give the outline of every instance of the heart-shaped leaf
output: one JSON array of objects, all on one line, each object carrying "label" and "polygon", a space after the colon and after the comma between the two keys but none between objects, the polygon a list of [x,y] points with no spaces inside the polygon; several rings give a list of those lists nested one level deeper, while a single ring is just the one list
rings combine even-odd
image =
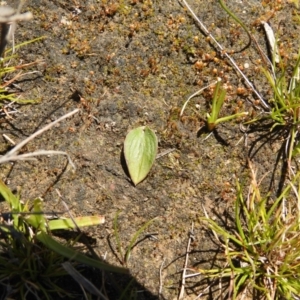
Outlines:
[{"label": "heart-shaped leaf", "polygon": [[143,126],[132,130],[127,134],[124,144],[124,154],[129,174],[135,186],[140,182],[146,177],[150,170],[154,162],[156,157],[158,144],[156,135],[152,130],[147,127]]}]

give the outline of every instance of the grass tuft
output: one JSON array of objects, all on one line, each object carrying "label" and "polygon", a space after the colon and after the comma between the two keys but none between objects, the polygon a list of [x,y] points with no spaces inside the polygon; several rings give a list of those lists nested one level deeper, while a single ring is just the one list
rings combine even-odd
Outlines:
[{"label": "grass tuft", "polygon": [[274,74],[269,71],[263,70],[273,91],[273,96],[269,101],[272,106],[272,109],[268,117],[273,121],[272,130],[276,127],[281,129],[285,133],[286,153],[289,169],[291,172],[291,158],[300,152],[299,125],[300,127],[300,50],[290,78],[288,75],[286,66],[281,62]]},{"label": "grass tuft", "polygon": [[48,220],[43,211],[43,204],[41,199],[34,199],[32,210],[27,203],[23,204],[19,197],[14,195],[6,185],[0,180],[0,195],[6,202],[10,208],[9,212],[1,214],[0,227],[0,284],[6,294],[5,298],[13,297],[17,296],[18,299],[52,299],[52,295],[70,298],[77,296],[78,291],[72,291],[72,287],[68,288],[64,287],[62,283],[69,273],[61,266],[66,260],[70,260],[75,269],[80,264],[105,271],[123,273],[127,273],[127,269],[111,266],[98,259],[89,257],[81,253],[76,247],[76,242],[68,241],[64,243],[55,239],[52,235],[52,231],[58,229],[65,229],[102,224],[104,220],[103,216],[84,217],[56,220]]},{"label": "grass tuft", "polygon": [[[13,51],[13,49],[9,49],[5,52],[6,56],[3,58],[1,58],[0,65],[0,109],[5,102],[12,102],[20,104],[33,104],[40,102],[36,98],[35,100],[27,99],[20,99],[16,94],[9,92],[9,86],[16,82],[19,79],[29,73],[23,72],[23,70],[35,65],[39,64],[41,61],[38,60],[27,64],[15,65],[11,65],[16,59],[17,55],[13,55],[9,56]],[[32,43],[37,42],[45,38],[46,37],[40,37],[19,44],[14,47],[14,50],[18,49]],[[8,74],[12,74],[12,78],[6,82],[4,79]],[[31,74],[36,72],[34,70]]]},{"label": "grass tuft", "polygon": [[204,275],[215,278],[227,278],[230,283],[228,293],[229,298],[236,299],[242,294],[252,295],[253,299],[295,299],[295,296],[300,294],[300,212],[299,208],[300,202],[299,192],[300,188],[300,173],[297,173],[292,182],[288,184],[281,194],[274,200],[268,195],[262,196],[260,190],[253,167],[249,162],[252,179],[247,198],[243,196],[244,192],[241,186],[237,181],[237,196],[235,204],[235,222],[233,232],[220,226],[207,215],[201,220],[205,221],[224,250],[226,261],[226,267],[207,270],[198,270]]}]

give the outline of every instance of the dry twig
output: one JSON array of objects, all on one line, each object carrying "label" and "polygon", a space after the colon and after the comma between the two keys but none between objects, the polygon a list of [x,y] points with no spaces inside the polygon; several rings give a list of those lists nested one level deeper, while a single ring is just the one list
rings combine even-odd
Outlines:
[{"label": "dry twig", "polygon": [[189,237],[187,246],[186,251],[186,255],[185,262],[182,274],[181,288],[180,291],[178,298],[178,300],[184,299],[185,284],[186,274],[188,261],[189,257],[190,249],[190,245],[192,241],[194,238],[194,223],[192,223],[192,227],[189,233]]},{"label": "dry twig", "polygon": [[79,111],[79,109],[76,109],[64,115],[63,116],[47,125],[43,128],[34,133],[14,147],[14,148],[4,155],[0,157],[0,164],[3,163],[11,161],[22,160],[30,158],[36,155],[48,155],[59,154],[66,155],[69,161],[69,162],[74,169],[76,169],[75,166],[70,157],[66,152],[60,151],[50,151],[42,150],[35,152],[26,154],[18,155],[17,154],[18,151],[29,142],[39,135],[48,130],[56,124],[65,119],[73,115]]},{"label": "dry twig", "polygon": [[184,4],[185,6],[190,12],[193,18],[198,24],[205,35],[211,39],[215,44],[221,53],[229,60],[232,65],[245,81],[245,82],[253,92],[258,98],[265,109],[270,109],[269,105],[267,104],[259,93],[255,88],[251,82],[247,77],[241,70],[235,62],[233,58],[227,53],[223,47],[214,37],[206,27],[197,16],[195,13],[186,1],[187,0],[181,0]]}]

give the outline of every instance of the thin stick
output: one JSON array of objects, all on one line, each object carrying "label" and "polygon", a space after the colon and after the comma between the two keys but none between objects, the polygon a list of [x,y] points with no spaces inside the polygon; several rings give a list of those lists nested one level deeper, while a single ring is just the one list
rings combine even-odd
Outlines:
[{"label": "thin stick", "polygon": [[172,148],[165,150],[158,154],[157,153],[156,159],[158,159],[176,150],[175,148]]},{"label": "thin stick", "polygon": [[0,23],[1,31],[0,52],[0,56],[2,56],[8,41],[11,37],[13,46],[12,45],[13,51],[12,50],[13,54],[15,49],[14,44],[14,34],[16,27],[16,22],[21,21],[27,21],[33,18],[33,16],[31,12],[27,12],[23,14],[20,14],[23,5],[25,1],[21,0],[18,7],[16,11],[12,8],[8,6],[4,6],[0,7]]},{"label": "thin stick", "polygon": [[26,160],[36,160],[35,157],[36,156],[41,156],[48,155],[46,156],[53,155],[65,155],[68,159],[68,161],[74,170],[76,169],[75,165],[71,159],[68,153],[67,153],[63,151],[45,150],[39,150],[31,153],[27,153],[19,155],[11,156],[6,159],[0,161],[0,163],[9,162],[9,161]]},{"label": "thin stick", "polygon": [[21,142],[17,145],[11,150],[3,156],[0,156],[0,164],[4,162],[8,162],[11,157],[15,157],[17,152],[24,146],[29,142],[39,135],[48,130],[56,124],[65,119],[73,115],[79,111],[79,109],[76,109],[66,114],[54,121],[47,125],[43,128],[34,133],[30,136]]},{"label": "thin stick", "polygon": [[[106,299],[109,299],[106,289],[105,284],[106,280],[105,277],[106,273],[103,269],[102,271],[102,279],[101,281],[102,285],[101,292],[103,289],[104,293],[103,291],[104,295],[108,298]],[[104,261],[106,261],[107,254],[107,250],[104,255],[102,255],[103,262]]]},{"label": "thin stick", "polygon": [[190,247],[191,242],[193,238],[194,232],[194,222],[192,222],[192,228],[189,234],[189,237],[187,246],[186,251],[186,255],[185,262],[182,274],[181,289],[177,300],[184,299],[185,284],[186,274],[187,266],[189,257]]},{"label": "thin stick", "polygon": [[9,137],[5,134],[3,134],[3,137],[13,145],[15,145],[15,142]]},{"label": "thin stick", "polygon": [[204,90],[209,87],[215,84],[219,81],[221,80],[216,80],[218,81],[215,81],[204,87],[199,90],[191,95],[186,101],[183,106],[180,113],[180,116],[182,116],[186,106],[191,99],[199,94]]},{"label": "thin stick", "polygon": [[201,298],[199,297],[202,297],[206,291],[207,291],[212,287],[215,282],[215,280],[214,278],[211,284],[210,284],[199,294],[197,296],[194,300],[197,300]]},{"label": "thin stick", "polygon": [[207,136],[202,140],[204,141],[208,139],[213,133],[213,131],[209,133],[208,136]]},{"label": "thin stick", "polygon": [[164,258],[161,264],[159,271],[159,292],[158,294],[159,298],[161,297],[162,293],[163,283],[162,272],[165,261],[165,258]]},{"label": "thin stick", "polygon": [[204,274],[202,272],[198,272],[198,273],[189,274],[184,277],[186,278],[191,278]]},{"label": "thin stick", "polygon": [[33,16],[31,12],[27,12],[22,14],[17,14],[7,17],[0,17],[0,23],[7,23],[21,21],[27,21],[32,19],[33,17]]},{"label": "thin stick", "polygon": [[[12,105],[6,105],[0,109],[0,113],[2,110],[4,113],[5,114],[0,114],[0,115],[4,115],[9,119],[14,119],[9,115],[12,114],[19,112],[13,107],[10,106]],[[7,108],[14,109],[14,111],[10,111],[6,110],[9,109]],[[16,102],[14,102],[9,103],[12,104]]]},{"label": "thin stick", "polygon": [[0,86],[2,87],[0,88],[4,88],[8,86],[15,81],[21,77],[23,77],[23,76],[37,73],[41,74],[41,72],[39,71],[34,71],[30,72],[22,73],[22,71],[21,71],[11,79]]},{"label": "thin stick", "polygon": [[221,52],[221,53],[225,55],[226,57],[231,63],[238,73],[242,76],[246,83],[252,90],[261,102],[264,107],[269,110],[270,110],[270,108],[268,104],[264,101],[262,97],[259,93],[254,87],[250,80],[247,77],[240,69],[237,65],[234,60],[225,50],[222,45],[218,43],[218,42],[209,31],[197,16],[186,1],[187,0],[181,0],[190,12],[195,21],[199,24],[200,28],[204,33],[207,36],[215,43]]}]

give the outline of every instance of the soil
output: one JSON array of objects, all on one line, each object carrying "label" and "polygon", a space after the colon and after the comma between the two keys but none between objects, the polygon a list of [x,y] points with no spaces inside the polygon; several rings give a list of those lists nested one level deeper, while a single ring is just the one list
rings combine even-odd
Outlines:
[{"label": "soil", "polygon": [[[126,266],[136,282],[130,286],[133,299],[175,299],[179,294],[187,244],[192,225],[194,238],[190,251],[188,267],[195,271],[212,267],[219,255],[218,246],[201,220],[205,209],[212,218],[229,222],[235,201],[237,177],[246,188],[250,181],[247,161],[249,157],[257,170],[257,178],[263,178],[261,185],[263,191],[277,192],[282,182],[281,138],[270,133],[270,129],[266,124],[241,130],[241,123],[264,111],[256,97],[226,59],[203,34],[189,13],[179,1],[143,0],[37,0],[31,0],[24,6],[23,11],[31,11],[35,17],[32,21],[19,23],[14,37],[17,44],[34,38],[45,37],[39,41],[17,49],[16,64],[39,62],[27,70],[39,72],[26,74],[9,88],[23,99],[36,99],[39,103],[27,105],[14,105],[18,112],[11,118],[2,116],[0,125],[1,153],[6,152],[13,146],[3,137],[4,133],[17,143],[68,112],[80,108],[79,112],[36,138],[22,149],[22,153],[35,151],[40,149],[66,151],[77,167],[74,173],[64,156],[39,157],[37,161],[19,162],[1,165],[1,177],[14,192],[19,191],[23,200],[43,198],[46,211],[63,211],[57,189],[75,216],[104,214],[107,222],[100,226],[84,229],[85,233],[94,240],[94,250],[112,265],[121,265],[122,260],[114,229],[116,215],[122,249],[126,249],[137,231],[149,220],[155,219],[139,237],[140,242],[134,247]],[[280,41],[280,50],[288,66],[298,52],[299,28],[294,4],[283,1],[227,1],[228,7],[242,20],[256,40],[242,52],[237,52],[249,43],[247,34],[221,7],[217,1],[193,0],[190,4],[197,15],[228,52],[233,51],[232,56],[267,102],[271,98],[270,87],[259,67],[268,68],[260,52],[268,53],[267,41],[260,22],[269,21]],[[171,149],[171,152],[157,159],[147,178],[135,188],[126,172],[122,151],[124,139],[131,129],[146,125],[155,131],[159,141],[158,154]],[[244,111],[249,111],[249,117],[219,124],[210,136],[203,128],[206,114],[210,110],[213,88],[208,88],[188,103],[183,115],[179,116],[182,106],[190,95],[213,81],[220,76],[227,87],[227,97],[221,112],[222,116]],[[209,299],[216,299],[218,285],[209,287],[207,282],[199,275],[186,283],[184,299],[195,299],[202,291]],[[111,299],[118,299],[117,291],[112,291]],[[123,278],[126,286],[131,278]],[[17,8],[17,1],[8,4]]]}]

